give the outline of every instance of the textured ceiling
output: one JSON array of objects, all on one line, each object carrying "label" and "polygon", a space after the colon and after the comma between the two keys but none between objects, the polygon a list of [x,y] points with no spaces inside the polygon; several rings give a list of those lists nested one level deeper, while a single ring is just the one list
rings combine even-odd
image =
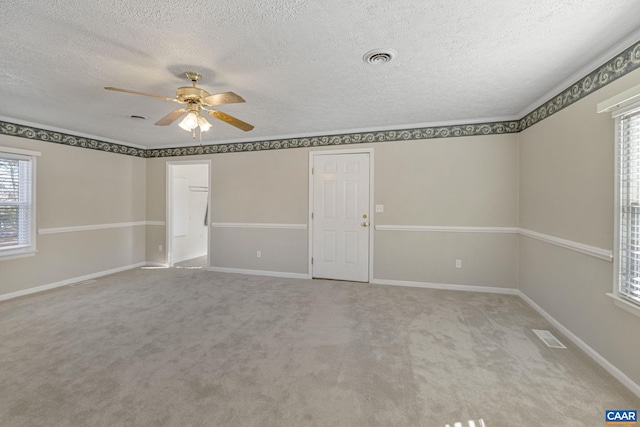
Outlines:
[{"label": "textured ceiling", "polygon": [[[324,135],[362,130],[399,129],[446,122],[459,123],[516,118],[564,83],[599,58],[639,39],[639,0],[363,0],[348,2],[341,0],[294,0],[161,2],[146,0],[55,0],[3,1],[0,22],[0,119],[136,146],[151,148],[194,145],[191,135],[177,126],[159,127],[153,123],[179,106],[173,102],[104,90],[103,86],[113,86],[174,97],[176,88],[189,84],[182,74],[191,69],[204,75],[199,86],[213,93],[235,91],[248,102],[224,106],[219,109],[256,126],[248,134],[212,118],[213,129],[202,135],[202,144],[264,140],[295,136]],[[372,66],[362,60],[363,53],[376,48],[392,48],[398,52],[395,62]],[[144,121],[130,119],[133,114],[149,117]]]}]

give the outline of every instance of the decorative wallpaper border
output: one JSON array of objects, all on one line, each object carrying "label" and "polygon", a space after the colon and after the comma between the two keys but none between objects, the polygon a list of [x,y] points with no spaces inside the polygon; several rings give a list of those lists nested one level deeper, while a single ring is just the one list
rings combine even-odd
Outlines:
[{"label": "decorative wallpaper border", "polygon": [[294,148],[344,145],[395,141],[458,137],[465,136],[518,133],[518,121],[501,122],[421,128],[402,130],[356,133],[339,135],[297,138],[253,142],[209,145],[162,149],[149,149],[146,153],[147,158],[160,157],[185,156],[192,155],[271,150]]},{"label": "decorative wallpaper border", "polygon": [[336,135],[224,144],[205,145],[160,149],[143,149],[16,124],[0,121],[0,134],[13,136],[145,158],[171,157],[197,155],[310,147],[330,146],[397,141],[518,133],[535,124],[640,67],[640,40],[604,64],[557,95],[518,120],[446,126],[427,127],[410,129],[355,133]]},{"label": "decorative wallpaper border", "polygon": [[633,45],[614,57],[601,66],[560,93],[553,98],[524,116],[519,122],[519,131],[524,130],[566,107],[570,105],[640,67],[640,41]]},{"label": "decorative wallpaper border", "polygon": [[132,147],[120,144],[112,143],[84,137],[27,126],[0,121],[0,134],[54,143],[71,146],[84,148],[127,155],[138,157],[146,158],[146,150]]}]

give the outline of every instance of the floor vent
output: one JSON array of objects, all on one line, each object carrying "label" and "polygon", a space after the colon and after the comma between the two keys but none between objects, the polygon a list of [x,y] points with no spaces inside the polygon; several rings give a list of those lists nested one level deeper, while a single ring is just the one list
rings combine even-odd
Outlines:
[{"label": "floor vent", "polygon": [[547,330],[541,330],[533,329],[533,331],[548,347],[555,348],[561,348],[566,349],[566,346],[561,343],[552,333]]},{"label": "floor vent", "polygon": [[477,420],[469,420],[467,423],[459,422],[454,423],[453,426],[449,425],[451,424],[446,424],[446,426],[444,427],[487,427],[486,426],[485,422],[481,419]]},{"label": "floor vent", "polygon": [[71,287],[77,287],[86,285],[91,284],[97,282],[97,280],[93,279],[88,279],[90,280],[86,280],[74,283],[69,285]]}]

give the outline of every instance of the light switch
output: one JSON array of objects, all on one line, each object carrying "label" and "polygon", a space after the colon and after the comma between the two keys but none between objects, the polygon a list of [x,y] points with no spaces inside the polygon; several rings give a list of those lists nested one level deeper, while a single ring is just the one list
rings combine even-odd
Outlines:
[{"label": "light switch", "polygon": [[378,213],[384,212],[384,205],[376,205],[375,207],[375,211]]}]

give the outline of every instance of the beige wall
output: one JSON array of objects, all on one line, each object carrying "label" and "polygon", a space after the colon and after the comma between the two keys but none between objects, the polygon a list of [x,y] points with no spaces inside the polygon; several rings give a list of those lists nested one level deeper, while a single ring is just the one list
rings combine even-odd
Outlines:
[{"label": "beige wall", "polygon": [[[147,184],[146,193],[146,220],[152,222],[165,222],[166,216],[166,159],[146,159],[146,180]],[[152,264],[157,264],[164,265],[167,263],[166,250],[166,225],[148,225],[146,228],[146,261]]]},{"label": "beige wall", "polygon": [[[518,260],[518,236],[514,234],[482,233],[402,232],[377,231],[375,235],[375,252],[374,275],[375,279],[444,284],[499,287],[504,288],[517,288]],[[459,269],[455,268],[455,259],[461,259],[463,268]]]},{"label": "beige wall", "polygon": [[[0,146],[18,148],[42,152],[37,161],[36,203],[37,211],[37,229],[97,225],[141,221],[145,220],[146,167],[144,159],[7,136],[0,136]],[[0,295],[132,265],[145,262],[145,226],[130,227],[37,235],[37,252],[36,256],[0,261]]]},{"label": "beige wall", "polygon": [[[307,224],[308,200],[308,153],[303,149],[221,154],[213,156],[211,189],[212,205],[212,223],[252,223]],[[213,266],[220,267],[302,274],[307,274],[307,230],[239,228],[213,228],[211,235],[211,262]],[[261,259],[256,256],[258,249],[263,253]]]},{"label": "beige wall", "polygon": [[[217,267],[300,274],[307,275],[307,265],[308,261],[307,234],[307,230],[275,229],[231,228],[213,228],[211,234],[212,243],[211,248],[212,266]],[[259,249],[262,253],[261,258],[257,258],[256,254]]]},{"label": "beige wall", "polygon": [[517,192],[518,188],[518,168],[517,135],[498,135],[384,143],[375,145],[375,204],[385,204],[384,213],[376,214],[377,224],[412,225],[479,226],[500,226],[517,227],[518,215]]},{"label": "beige wall", "polygon": [[[516,135],[501,135],[371,144],[346,147],[322,147],[313,150],[365,148],[374,148],[374,203],[385,205],[385,213],[374,214],[376,224],[469,227],[517,227],[517,192],[518,148]],[[309,199],[308,186],[309,148],[284,150],[218,154],[206,157],[211,159],[212,230],[210,235],[211,265],[215,267],[308,274],[308,230],[215,227],[217,223],[266,223],[307,225]],[[518,239],[514,234],[375,231],[374,279],[378,279],[506,287],[516,288]],[[149,159],[147,165],[147,214],[149,220],[164,220],[165,176],[166,163],[177,159]],[[158,226],[147,241],[148,260],[164,262],[156,247],[165,240]],[[463,259],[463,269],[455,269],[455,259]],[[256,250],[262,251],[262,258],[256,258]]]},{"label": "beige wall", "polygon": [[[307,224],[308,186],[307,175],[308,155],[305,150],[281,150],[255,153],[234,153],[189,157],[188,160],[211,159],[211,202],[210,219],[212,226],[210,232],[210,246],[211,266],[218,267],[307,274],[307,235],[305,230],[292,230],[241,228],[218,228],[215,223],[252,223]],[[161,159],[149,159],[147,165],[147,180],[149,184],[147,192],[147,215],[150,220],[165,221],[166,163],[180,161],[187,158],[165,158]],[[165,227],[154,226],[147,242],[148,260],[159,263],[166,263],[166,254],[158,252],[158,246],[165,242]],[[262,250],[262,258],[256,258],[256,250]]]},{"label": "beige wall", "polygon": [[288,149],[284,150],[219,154],[212,156],[212,222],[307,224],[308,209],[308,149]]},{"label": "beige wall", "polygon": [[[520,227],[612,251],[614,227],[614,125],[610,115],[596,113],[597,103],[640,83],[640,71],[635,71],[521,133],[519,137],[520,153]],[[543,309],[629,377],[636,383],[640,384],[640,366],[637,362],[637,356],[640,352],[640,318],[616,307],[605,293],[613,291],[613,263],[535,240],[522,236],[520,244],[520,289]]]},{"label": "beige wall", "polygon": [[[517,227],[518,215],[517,193],[518,189],[518,156],[517,135],[486,136],[386,143],[375,145],[375,204],[384,204],[384,213],[375,214],[376,225],[399,225],[477,227]],[[514,234],[402,231],[375,231],[374,275],[376,279],[436,283],[474,285],[516,288],[518,240]],[[455,259],[462,260],[463,269],[455,269]]]}]

